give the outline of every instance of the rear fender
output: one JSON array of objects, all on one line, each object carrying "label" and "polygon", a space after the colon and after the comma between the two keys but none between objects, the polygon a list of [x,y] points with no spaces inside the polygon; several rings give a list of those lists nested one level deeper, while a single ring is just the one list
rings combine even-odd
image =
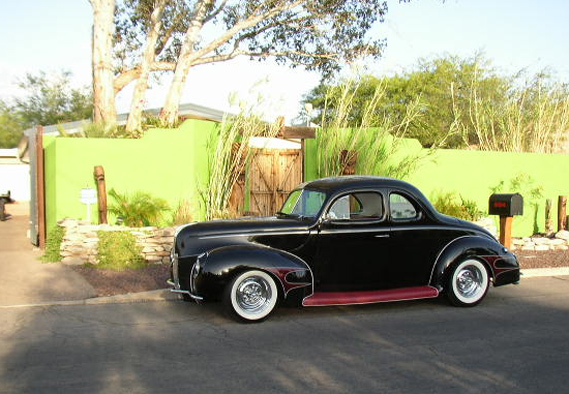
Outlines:
[{"label": "rear fender", "polygon": [[[448,244],[439,255],[436,261],[431,274],[430,284],[436,287],[440,291],[444,289],[448,272],[451,265],[461,259],[469,257],[478,259],[485,264],[493,281],[496,280],[497,271],[496,264],[499,260],[505,259],[510,260],[513,258],[517,266],[517,262],[511,253],[509,253],[505,247],[497,242],[485,237],[477,236],[466,236],[455,239]],[[513,270],[520,267],[512,267]]]}]

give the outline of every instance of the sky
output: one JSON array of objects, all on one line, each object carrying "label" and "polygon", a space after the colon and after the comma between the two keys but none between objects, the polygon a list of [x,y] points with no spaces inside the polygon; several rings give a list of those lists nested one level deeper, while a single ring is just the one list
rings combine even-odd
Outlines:
[{"label": "sky", "polygon": [[[384,23],[375,27],[373,33],[388,40],[382,59],[365,63],[365,70],[377,76],[390,75],[412,69],[421,58],[428,59],[447,54],[467,58],[481,51],[502,73],[511,74],[523,69],[533,73],[549,68],[561,82],[569,82],[569,3],[565,0],[544,0],[540,2],[525,0],[412,0],[408,3],[388,1],[389,10]],[[69,70],[73,73],[73,81],[76,86],[91,84],[91,70],[90,64],[92,12],[89,0],[0,0],[0,99],[6,99],[21,94],[15,83],[28,72]],[[233,93],[240,99],[260,106],[267,117],[285,116],[289,123],[300,113],[302,97],[320,82],[319,74],[263,62],[238,59],[229,62],[196,67],[191,70],[181,102],[198,104],[222,110],[232,110],[228,97]],[[167,91],[167,83],[153,87],[147,96],[147,108],[161,107]],[[131,90],[127,88],[117,98],[118,112],[128,112]]]}]

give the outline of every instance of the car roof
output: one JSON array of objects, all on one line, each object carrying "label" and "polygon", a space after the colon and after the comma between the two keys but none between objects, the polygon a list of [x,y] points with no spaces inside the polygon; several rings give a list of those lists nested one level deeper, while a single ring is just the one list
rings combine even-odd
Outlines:
[{"label": "car roof", "polygon": [[432,213],[437,212],[425,195],[418,188],[407,182],[394,178],[375,176],[363,175],[354,175],[352,176],[344,176],[323,178],[307,182],[299,186],[298,189],[305,188],[323,192],[329,196],[338,193],[348,192],[352,190],[387,188],[393,188],[401,190],[413,195],[426,210]]},{"label": "car roof", "polygon": [[326,192],[327,194],[345,190],[382,187],[384,188],[393,187],[400,188],[415,193],[419,191],[412,185],[404,181],[387,177],[353,175],[355,176],[344,176],[323,178],[307,182],[301,185],[300,188],[307,188]]}]

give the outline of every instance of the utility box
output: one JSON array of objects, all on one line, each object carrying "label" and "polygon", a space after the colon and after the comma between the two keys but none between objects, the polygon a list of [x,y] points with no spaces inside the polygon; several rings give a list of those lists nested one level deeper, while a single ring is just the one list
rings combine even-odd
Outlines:
[{"label": "utility box", "polygon": [[518,192],[513,194],[492,194],[489,199],[489,206],[488,211],[489,215],[495,215],[507,217],[510,217],[523,215],[523,197]]}]

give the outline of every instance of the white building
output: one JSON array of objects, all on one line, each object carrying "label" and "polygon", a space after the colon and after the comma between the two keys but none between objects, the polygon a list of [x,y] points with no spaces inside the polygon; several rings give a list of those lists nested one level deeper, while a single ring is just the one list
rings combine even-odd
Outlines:
[{"label": "white building", "polygon": [[30,173],[29,164],[24,162],[20,158],[20,151],[17,147],[13,149],[0,149],[0,194],[7,193],[9,190],[12,199],[16,201],[30,201]]}]

